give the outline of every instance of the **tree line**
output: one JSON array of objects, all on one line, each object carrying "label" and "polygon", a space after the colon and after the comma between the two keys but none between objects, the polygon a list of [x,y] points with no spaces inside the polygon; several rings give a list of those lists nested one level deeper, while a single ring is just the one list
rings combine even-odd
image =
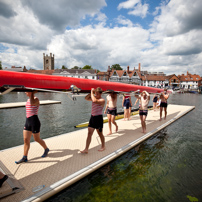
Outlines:
[{"label": "tree line", "polygon": [[[86,65],[82,68],[77,66],[75,66],[72,68],[70,69],[93,69],[91,65]],[[111,69],[119,70],[123,70],[119,64],[115,64],[111,66],[110,69],[113,70]],[[69,69],[64,65],[63,64],[61,69]]]},{"label": "tree line", "polygon": [[[93,69],[91,65],[86,65],[82,68],[82,67],[75,66],[72,68],[71,69]],[[110,69],[112,70],[113,69],[118,70],[122,70],[121,66],[119,64],[115,64],[111,66]],[[69,69],[64,65],[63,64],[61,69]],[[0,60],[0,70],[4,69],[2,67],[2,63]]]}]

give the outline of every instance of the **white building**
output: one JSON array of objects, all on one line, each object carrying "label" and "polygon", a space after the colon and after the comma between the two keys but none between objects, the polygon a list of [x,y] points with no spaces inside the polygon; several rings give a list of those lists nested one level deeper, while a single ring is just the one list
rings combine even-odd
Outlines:
[{"label": "white building", "polygon": [[200,76],[195,74],[190,74],[187,70],[187,75],[181,74],[183,75],[178,75],[178,76],[180,79],[180,84],[181,86],[179,87],[186,89],[198,89],[198,88],[201,84],[201,78]]},{"label": "white building", "polygon": [[56,69],[53,73],[52,75],[54,75],[66,77],[70,77],[79,78],[90,79],[97,80],[97,77],[96,70],[90,69]]}]

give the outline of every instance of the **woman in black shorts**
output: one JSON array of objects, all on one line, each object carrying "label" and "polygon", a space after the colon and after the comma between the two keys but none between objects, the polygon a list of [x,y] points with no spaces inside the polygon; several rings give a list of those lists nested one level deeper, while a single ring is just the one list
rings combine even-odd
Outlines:
[{"label": "woman in black shorts", "polygon": [[26,120],[23,132],[24,142],[24,154],[21,160],[14,162],[17,164],[28,161],[27,157],[30,146],[30,140],[33,133],[34,140],[40,144],[44,149],[44,153],[43,153],[42,157],[46,157],[49,151],[48,147],[47,147],[45,142],[40,138],[40,128],[41,124],[39,119],[38,116],[38,111],[40,103],[39,104],[39,100],[36,96],[35,98],[34,95],[36,92],[36,91],[32,92],[26,92],[26,94],[29,98],[26,103]]}]

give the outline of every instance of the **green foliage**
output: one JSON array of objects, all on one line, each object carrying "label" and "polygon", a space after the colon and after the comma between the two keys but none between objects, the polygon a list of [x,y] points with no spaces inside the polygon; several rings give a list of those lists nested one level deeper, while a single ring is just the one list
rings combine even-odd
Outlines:
[{"label": "green foliage", "polygon": [[69,69],[64,65],[62,65],[62,69]]},{"label": "green foliage", "polygon": [[85,65],[82,69],[91,69],[93,68],[89,65]]},{"label": "green foliage", "polygon": [[187,195],[187,198],[192,202],[198,202],[198,199],[195,197],[194,197]]},{"label": "green foliage", "polygon": [[112,65],[110,69],[112,70],[113,69],[118,70],[122,70],[121,66],[119,64],[115,64],[113,65]]},{"label": "green foliage", "polygon": [[75,66],[71,69],[81,69],[81,67]]},{"label": "green foliage", "polygon": [[2,70],[2,62],[0,60],[0,70]]}]

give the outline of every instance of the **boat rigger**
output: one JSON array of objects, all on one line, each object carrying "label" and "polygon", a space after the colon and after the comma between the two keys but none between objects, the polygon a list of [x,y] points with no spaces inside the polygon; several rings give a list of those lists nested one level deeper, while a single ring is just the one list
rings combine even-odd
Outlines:
[{"label": "boat rigger", "polygon": [[[82,154],[78,152],[84,148],[87,134],[87,129],[85,128],[80,130],[46,139],[46,142],[49,146],[50,150],[49,155],[45,158],[40,157],[43,150],[38,143],[33,142],[31,146],[29,155],[28,162],[17,165],[13,162],[18,159],[23,150],[23,145],[0,151],[0,157],[2,165],[1,170],[13,178],[22,186],[18,193],[15,193],[1,199],[2,202],[15,201],[43,201],[48,198],[64,189],[94,171],[103,166],[142,142],[177,120],[181,117],[195,108],[194,106],[173,105],[169,105],[168,110],[167,119],[165,120],[159,121],[159,111],[149,111],[147,119],[147,129],[148,133],[144,134],[141,131],[141,123],[138,115],[132,116],[132,120],[128,121],[117,120],[119,127],[119,131],[108,136],[105,136],[106,142],[106,150],[102,152],[98,152],[100,145],[98,136],[94,134],[89,150],[89,154]],[[109,125],[105,124],[103,134],[107,134]],[[4,186],[10,187],[6,181]]]}]

